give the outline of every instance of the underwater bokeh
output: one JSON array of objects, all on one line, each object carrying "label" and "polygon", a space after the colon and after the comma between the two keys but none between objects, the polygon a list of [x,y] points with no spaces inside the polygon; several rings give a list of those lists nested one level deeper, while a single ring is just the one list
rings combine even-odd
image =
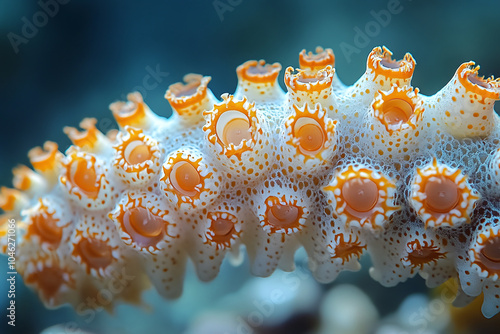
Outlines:
[{"label": "underwater bokeh", "polygon": [[[212,76],[210,87],[216,96],[234,91],[237,81],[235,68],[246,60],[259,59],[294,66],[298,66],[298,54],[302,49],[313,50],[317,45],[332,48],[335,53],[337,74],[344,83],[352,84],[365,70],[367,56],[374,46],[386,45],[398,60],[408,51],[418,61],[412,82],[424,95],[432,95],[449,81],[461,63],[472,60],[481,66],[480,75],[500,77],[500,19],[500,3],[491,1],[348,1],[267,1],[263,0],[155,1],[144,2],[111,0],[107,1],[62,0],[49,7],[55,0],[26,1],[2,0],[0,4],[0,93],[1,98],[0,165],[0,185],[11,186],[11,169],[19,163],[28,164],[27,150],[48,140],[57,141],[63,151],[71,144],[61,130],[65,125],[75,126],[85,117],[96,117],[102,132],[116,127],[108,107],[111,102],[124,99],[128,91],[139,90],[152,110],[162,116],[170,116],[171,110],[163,95],[169,84],[180,81],[184,74],[192,72]],[[485,332],[499,325],[499,315],[489,320],[483,318],[476,304],[465,310],[450,309],[446,296],[455,288],[451,285],[436,291],[429,291],[419,276],[394,288],[385,288],[368,276],[370,262],[367,255],[362,259],[363,269],[358,273],[344,272],[333,284],[319,284],[309,275],[303,253],[297,254],[297,271],[292,273],[276,272],[271,278],[257,278],[250,275],[246,258],[237,268],[225,262],[219,276],[211,283],[199,283],[191,267],[187,273],[184,296],[178,301],[163,300],[152,289],[144,293],[145,306],[120,305],[112,315],[103,310],[80,318],[68,306],[53,311],[45,309],[34,293],[23,286],[18,277],[16,291],[16,327],[7,326],[6,314],[8,285],[6,281],[7,259],[0,255],[0,333],[38,333],[51,326],[61,325],[45,333],[77,333],[75,327],[93,333],[349,333],[467,333]],[[37,20],[48,7],[52,12],[32,30],[24,26]],[[379,15],[389,7],[398,9],[386,18]],[[279,300],[273,301],[269,298],[276,290],[281,294]],[[279,81],[284,88],[282,72]]]}]

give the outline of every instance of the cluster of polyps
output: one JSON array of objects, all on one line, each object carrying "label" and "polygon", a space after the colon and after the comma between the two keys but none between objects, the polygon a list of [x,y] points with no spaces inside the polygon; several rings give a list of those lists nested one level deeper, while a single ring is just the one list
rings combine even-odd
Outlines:
[{"label": "cluster of polyps", "polygon": [[[55,307],[67,302],[75,304],[123,274],[135,277],[126,287],[113,293],[114,300],[137,301],[150,280],[161,295],[171,298],[181,295],[186,260],[190,257],[201,281],[215,278],[226,255],[237,256],[241,245],[245,245],[253,274],[268,277],[275,269],[294,270],[293,255],[298,248],[305,247],[313,275],[321,282],[331,282],[343,270],[359,270],[359,257],[367,252],[372,260],[371,276],[385,286],[392,286],[419,273],[431,288],[453,277],[462,283],[457,304],[462,304],[484,292],[483,314],[491,318],[500,308],[500,129],[493,105],[500,95],[500,81],[479,77],[473,62],[462,64],[450,82],[434,96],[424,96],[410,84],[416,61],[408,53],[399,61],[393,60],[389,49],[377,47],[369,54],[366,71],[353,86],[346,86],[336,77],[334,53],[329,49],[300,54],[300,69],[286,68],[284,79],[288,92],[283,92],[277,80],[282,65],[248,61],[237,68],[239,83],[234,95],[224,94],[219,102],[207,87],[211,78],[191,73],[168,89],[166,96],[175,113],[169,120],[152,113],[138,92],[128,95],[128,102],[114,102],[110,107],[120,128],[105,135],[96,130],[95,120],[87,119],[80,124],[83,129],[65,128],[73,144],[63,156],[55,143],[48,142],[28,153],[34,170],[22,166],[14,169],[14,189],[1,189],[0,237],[6,234],[8,218],[18,220],[19,247],[17,254],[18,269],[27,284],[35,288],[47,306]],[[5,252],[6,240],[1,239],[0,245]]]}]

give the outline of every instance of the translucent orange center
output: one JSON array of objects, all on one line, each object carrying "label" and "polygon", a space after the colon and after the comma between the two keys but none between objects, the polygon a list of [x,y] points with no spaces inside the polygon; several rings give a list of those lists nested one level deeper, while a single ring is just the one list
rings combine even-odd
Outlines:
[{"label": "translucent orange center", "polygon": [[173,186],[178,192],[184,195],[188,196],[192,196],[196,195],[199,191],[195,188],[201,184],[201,178],[198,172],[194,166],[190,163],[186,161],[181,161],[174,164],[170,175],[170,179]]},{"label": "translucent orange center", "polygon": [[76,186],[89,197],[93,198],[97,197],[100,188],[96,184],[97,179],[97,175],[94,166],[84,159],[78,159],[71,163],[71,176],[72,183]]},{"label": "translucent orange center", "polygon": [[229,220],[220,218],[213,222],[212,227],[213,233],[217,236],[225,236],[229,234],[232,230],[234,226],[233,222]]},{"label": "translucent orange center", "polygon": [[156,216],[152,215],[148,209],[140,208],[133,208],[127,211],[128,214],[127,217],[132,228],[139,234],[146,237],[156,237],[160,235],[163,230],[164,222]]},{"label": "translucent orange center", "polygon": [[315,124],[306,124],[301,126],[296,133],[296,136],[299,140],[300,145],[303,151],[310,152],[314,152],[320,149],[324,143],[324,139],[323,132],[319,126]]},{"label": "translucent orange center", "polygon": [[292,205],[284,205],[277,204],[270,206],[266,213],[267,222],[273,226],[277,228],[286,228],[296,223],[299,217],[299,209]]},{"label": "translucent orange center", "polygon": [[51,215],[40,214],[33,217],[33,225],[36,230],[37,234],[45,241],[52,244],[57,244],[61,241],[63,228],[58,226],[57,225],[58,219],[54,219]]},{"label": "translucent orange center", "polygon": [[482,255],[489,260],[496,263],[500,263],[500,237],[496,237],[493,239],[489,240],[486,244],[481,250]]},{"label": "translucent orange center", "polygon": [[243,140],[247,140],[251,139],[250,126],[248,121],[240,118],[235,119],[231,120],[225,125],[223,132],[222,140],[225,145],[234,144],[232,145],[238,146]]},{"label": "translucent orange center", "polygon": [[131,142],[127,146],[125,153],[125,158],[128,164],[135,165],[151,159],[151,153],[149,147],[141,141],[136,141]]},{"label": "translucent orange center", "polygon": [[426,183],[424,191],[426,196],[425,205],[432,211],[439,213],[446,213],[450,211],[455,208],[459,201],[459,191],[457,186],[455,182],[446,177],[442,176],[438,176],[436,177],[431,177]]},{"label": "translucent orange center", "polygon": [[413,112],[413,108],[411,104],[407,101],[402,99],[395,98],[384,102],[382,109],[383,116],[386,124],[391,125],[395,127],[399,127],[403,123],[408,121]]},{"label": "translucent orange center", "polygon": [[382,58],[380,62],[381,65],[387,68],[392,69],[396,69],[400,67],[400,61],[393,60],[389,57],[390,58]]},{"label": "translucent orange center", "polygon": [[378,201],[379,196],[378,192],[378,188],[375,182],[369,179],[365,178],[353,178],[344,183],[342,187],[342,194],[345,201],[348,206],[354,210],[360,212],[365,212],[369,211],[374,208]]},{"label": "translucent orange center", "polygon": [[29,283],[36,283],[38,287],[43,293],[47,297],[51,297],[57,294],[57,293],[64,282],[63,272],[60,268],[50,267],[43,267],[41,271],[30,275],[26,280]]},{"label": "translucent orange center", "polygon": [[104,268],[111,264],[112,260],[112,251],[110,246],[109,246],[103,241],[93,238],[87,238],[81,240],[78,244],[77,248],[79,253],[82,257],[83,261],[87,263],[90,267],[97,268]]},{"label": "translucent orange center", "polygon": [[467,76],[468,81],[471,82],[471,83],[481,87],[487,89],[491,88],[491,85],[482,78],[478,77],[476,74],[472,73]]}]

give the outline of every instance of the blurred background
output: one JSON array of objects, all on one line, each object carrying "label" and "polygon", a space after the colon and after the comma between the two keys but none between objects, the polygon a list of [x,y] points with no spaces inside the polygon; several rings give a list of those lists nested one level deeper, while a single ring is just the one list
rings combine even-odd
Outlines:
[{"label": "blurred background", "polygon": [[[233,92],[237,84],[235,68],[248,59],[264,59],[269,62],[279,62],[284,66],[298,66],[298,53],[304,48],[311,51],[318,45],[332,48],[335,52],[337,73],[344,83],[351,84],[365,71],[366,57],[374,46],[386,45],[398,60],[409,51],[418,62],[412,82],[423,94],[432,95],[447,83],[461,63],[472,60],[481,65],[480,75],[500,75],[500,3],[493,1],[443,1],[437,2],[409,0],[345,1],[186,0],[182,1],[117,1],[50,0],[30,1],[0,0],[0,184],[11,186],[11,169],[19,163],[28,164],[26,151],[48,140],[57,141],[62,152],[71,144],[62,132],[64,125],[76,126],[85,117],[97,117],[100,130],[106,131],[115,126],[107,105],[116,100],[123,100],[130,91],[139,90],[152,110],[163,116],[171,115],[171,110],[163,96],[169,84],[180,81],[184,74],[192,72],[212,76],[210,87],[217,97],[226,92]],[[454,332],[450,319],[457,318],[447,305],[432,311],[433,295],[429,295],[419,278],[388,290],[368,278],[369,260],[364,258],[366,264],[360,273],[343,273],[337,282],[329,286],[316,284],[304,271],[295,284],[287,287],[280,272],[268,279],[251,278],[245,262],[238,268],[224,266],[221,275],[211,284],[201,284],[188,272],[185,296],[175,302],[160,300],[152,290],[146,293],[147,307],[120,306],[113,316],[101,311],[92,321],[77,317],[71,309],[45,310],[35,295],[18,281],[16,333],[40,333],[44,328],[62,323],[67,333],[76,333],[72,328],[79,327],[92,333],[142,333],[196,333],[350,333],[365,333],[353,324],[362,324],[369,329],[366,333],[443,333]],[[288,291],[283,305],[274,305],[268,317],[259,307],[258,294],[264,297],[273,284]],[[496,320],[485,323],[475,309],[466,314],[474,314],[462,328],[467,334],[489,326]],[[3,256],[0,260],[0,308],[5,311],[7,287],[4,277],[6,262]],[[0,333],[12,332],[1,311]],[[424,312],[411,320],[420,307]],[[353,283],[340,289],[338,283]],[[347,306],[345,300],[352,300],[352,309]],[[342,318],[348,323],[342,332]],[[60,333],[61,327],[49,333]],[[227,329],[221,329],[220,324],[227,324]],[[343,316],[336,320],[335,314]]]}]

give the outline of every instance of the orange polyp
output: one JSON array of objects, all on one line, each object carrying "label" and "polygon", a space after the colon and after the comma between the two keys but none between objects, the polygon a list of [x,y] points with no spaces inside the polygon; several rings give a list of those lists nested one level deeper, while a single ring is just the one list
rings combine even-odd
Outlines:
[{"label": "orange polyp", "polygon": [[15,189],[11,189],[6,187],[1,187],[0,190],[0,208],[5,211],[14,211],[16,207],[16,203],[19,199],[22,193]]},{"label": "orange polyp", "polygon": [[150,238],[158,237],[163,231],[164,226],[164,222],[157,217],[151,214],[147,209],[137,207],[129,209],[125,215],[125,216],[134,231],[143,236]]},{"label": "orange polyp", "polygon": [[380,62],[381,65],[389,69],[396,69],[400,67],[400,61],[394,60],[389,57],[390,58],[383,58]]},{"label": "orange polyp", "polygon": [[145,104],[144,104],[142,95],[138,92],[134,92],[127,95],[128,102],[120,101],[112,103],[109,107],[116,121],[121,127],[125,127],[126,125],[133,126],[142,126],[146,118]]},{"label": "orange polyp", "polygon": [[415,240],[408,243],[409,248],[412,249],[408,252],[407,256],[402,259],[404,263],[407,261],[414,268],[418,268],[423,269],[423,265],[433,262],[437,262],[437,260],[442,259],[446,257],[446,252],[441,252],[439,247],[435,245],[431,239],[430,245],[427,241],[423,241],[421,245],[420,240]]},{"label": "orange polyp", "polygon": [[53,216],[49,214],[45,211],[42,211],[34,217],[33,217],[32,221],[32,225],[29,226],[29,233],[32,231],[40,236],[41,240],[56,246],[59,245],[62,238],[63,228],[57,225],[58,219],[53,218]]},{"label": "orange polyp", "polygon": [[165,95],[165,97],[175,111],[181,115],[189,115],[191,111],[188,109],[195,106],[202,107],[201,103],[208,102],[207,91],[207,86],[211,79],[211,77],[198,74],[191,73],[184,76],[184,83],[180,82],[170,85]]},{"label": "orange polyp", "polygon": [[80,123],[80,127],[85,130],[80,132],[78,129],[71,127],[64,127],[63,129],[64,133],[68,135],[73,144],[81,148],[86,147],[93,148],[98,141],[98,135],[102,135],[96,128],[97,119],[93,118],[84,118]]},{"label": "orange polyp", "polygon": [[213,236],[210,235],[211,241],[221,245],[225,245],[226,247],[230,247],[231,241],[236,233],[234,223],[228,219],[218,218],[215,220],[213,220],[209,229],[213,232]]},{"label": "orange polyp", "polygon": [[222,237],[228,235],[234,227],[234,225],[230,220],[226,219],[218,219],[212,223],[212,231],[214,232],[215,236]]},{"label": "orange polyp", "polygon": [[237,74],[240,80],[244,80],[256,84],[273,84],[275,83],[281,69],[280,63],[268,64],[263,60],[258,61],[254,60],[250,60],[238,66],[237,70]]},{"label": "orange polyp", "polygon": [[477,73],[472,73],[467,76],[468,81],[475,85],[479,86],[486,89],[490,89],[492,87],[491,84],[490,84],[483,79],[485,78],[478,77]]},{"label": "orange polyp", "polygon": [[384,46],[382,47],[375,47],[368,57],[367,63],[367,67],[375,73],[373,80],[376,81],[378,76],[380,75],[390,79],[401,79],[406,80],[412,77],[415,66],[415,62],[413,58],[409,53],[405,54],[404,58],[400,60],[392,60],[392,52]]},{"label": "orange polyp", "polygon": [[299,64],[301,69],[305,69],[318,70],[325,67],[329,65],[334,67],[335,63],[335,57],[333,52],[331,48],[324,49],[318,46],[313,54],[310,50],[307,54],[305,49],[302,50],[299,55]]},{"label": "orange polyp", "polygon": [[111,247],[103,241],[93,238],[84,238],[77,244],[76,250],[81,257],[84,262],[90,267],[95,269],[104,268],[111,264],[113,260]]},{"label": "orange polyp", "polygon": [[294,92],[300,91],[305,92],[320,92],[326,89],[330,89],[333,81],[333,77],[335,72],[331,66],[328,66],[317,72],[307,72],[301,69],[296,69],[297,73],[294,73],[294,69],[292,67],[288,67],[285,71],[285,83],[288,89]]},{"label": "orange polyp", "polygon": [[195,188],[201,184],[201,177],[196,169],[192,164],[187,161],[179,161],[173,165],[172,170],[170,174],[170,181],[175,190],[184,195],[189,196],[195,196],[199,191]]},{"label": "orange polyp", "polygon": [[43,293],[44,297],[48,299],[55,296],[65,282],[64,276],[64,272],[61,268],[55,267],[48,267],[44,266],[40,271],[37,271],[28,275],[25,280],[27,284],[36,284],[38,288]]},{"label": "orange polyp", "polygon": [[285,205],[275,204],[270,206],[266,212],[267,222],[277,229],[287,228],[296,224],[298,220],[299,216],[299,210],[296,206],[290,205]]},{"label": "orange polyp", "polygon": [[413,88],[410,86],[406,86],[400,87],[394,86],[388,91],[378,91],[375,96],[372,106],[373,116],[384,125],[390,136],[396,131],[406,130],[410,128],[416,129],[418,123],[422,118],[424,109],[422,100],[418,95],[419,91],[418,88]]},{"label": "orange polyp", "polygon": [[325,140],[323,132],[321,128],[316,124],[309,123],[302,126],[296,131],[295,136],[299,139],[299,143],[303,153],[309,152],[315,152],[320,149],[323,145]]},{"label": "orange polyp", "polygon": [[46,141],[44,144],[43,151],[41,147],[36,147],[32,149],[28,152],[28,156],[30,161],[32,165],[35,170],[44,172],[45,171],[54,170],[57,166],[58,161],[61,154],[58,150],[58,146],[55,142]]},{"label": "orange polyp", "polygon": [[139,164],[151,159],[152,155],[150,150],[148,146],[138,139],[129,143],[125,149],[124,156],[128,164],[133,165]]},{"label": "orange polyp", "polygon": [[221,139],[225,145],[230,146],[228,145],[232,144],[237,147],[243,140],[247,140],[251,139],[250,126],[248,120],[238,118],[230,121],[224,126],[222,138]]},{"label": "orange polyp", "polygon": [[425,185],[424,190],[426,197],[425,204],[429,210],[433,211],[437,213],[446,213],[450,211],[458,205],[459,201],[459,191],[456,183],[452,180],[443,176],[439,176],[437,177],[431,177]]},{"label": "orange polyp", "polygon": [[468,62],[462,64],[457,70],[457,75],[460,82],[464,87],[467,92],[473,93],[478,95],[483,102],[485,98],[487,98],[495,100],[499,100],[500,96],[500,82],[497,78],[496,81],[493,77],[486,79],[478,75],[479,66],[475,66],[475,62]]},{"label": "orange polyp", "polygon": [[337,244],[334,249],[335,254],[332,258],[339,258],[342,260],[342,264],[351,260],[351,258],[355,258],[359,259],[364,250],[367,246],[361,244],[357,237],[352,241],[350,236],[348,241],[344,240],[344,234],[339,234],[335,236],[335,241]]},{"label": "orange polyp", "polygon": [[481,250],[480,252],[482,256],[493,263],[497,264],[498,268],[495,269],[500,269],[500,237],[496,237],[494,238],[487,241],[487,242]]},{"label": "orange polyp", "polygon": [[399,127],[402,123],[406,123],[410,117],[413,113],[413,109],[412,105],[408,102],[402,99],[392,99],[385,102],[382,107],[382,111],[384,115],[384,119],[387,124]]},{"label": "orange polyp", "polygon": [[89,163],[86,159],[78,158],[71,163],[71,177],[70,179],[72,183],[85,193],[88,197],[93,198],[97,197],[99,190],[99,186],[95,183],[97,183],[97,174],[93,165],[88,166]]},{"label": "orange polyp", "polygon": [[28,190],[32,185],[32,178],[35,178],[37,175],[29,168],[23,165],[14,168],[13,171],[14,176],[13,183],[14,187],[19,190],[24,191]]},{"label": "orange polyp", "polygon": [[373,209],[377,203],[379,198],[378,193],[378,188],[376,184],[372,180],[365,178],[354,178],[345,182],[342,188],[342,194],[345,200],[347,205],[354,210],[358,212],[367,212]]}]

